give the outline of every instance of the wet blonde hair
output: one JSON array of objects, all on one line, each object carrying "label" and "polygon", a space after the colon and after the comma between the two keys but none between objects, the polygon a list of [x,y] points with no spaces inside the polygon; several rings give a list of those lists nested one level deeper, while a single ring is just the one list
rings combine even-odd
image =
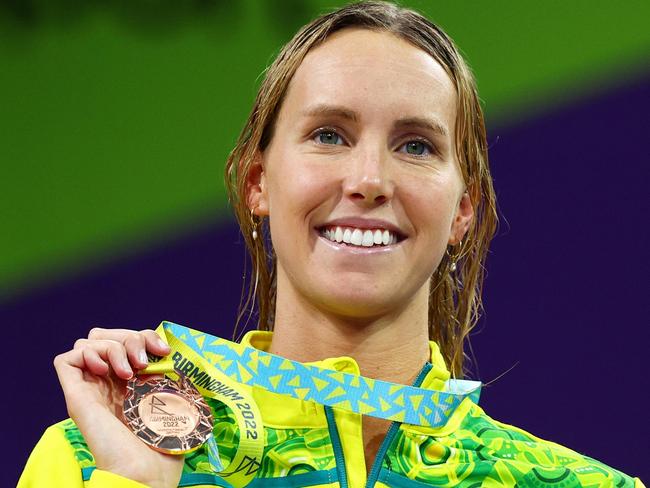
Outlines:
[{"label": "wet blonde hair", "polygon": [[[477,323],[482,307],[481,299],[486,255],[497,224],[496,200],[489,169],[484,119],[472,73],[450,38],[438,27],[417,12],[385,2],[367,1],[349,5],[319,17],[302,27],[286,45],[268,68],[245,126],[228,158],[225,171],[227,191],[252,261],[251,282],[244,287],[236,329],[247,310],[250,317],[255,299],[258,312],[258,330],[273,330],[276,295],[276,259],[269,237],[268,222],[262,221],[258,239],[251,238],[255,224],[247,200],[247,179],[256,154],[267,147],[273,136],[275,122],[292,77],[308,52],[325,41],[333,33],[351,27],[391,33],[428,53],[444,68],[455,86],[457,97],[457,118],[455,128],[456,157],[475,213],[472,224],[459,246],[450,247],[431,277],[429,304],[429,335],[439,346],[453,377],[464,377],[464,344],[469,332]],[[458,257],[456,270],[452,272],[450,254]]]}]

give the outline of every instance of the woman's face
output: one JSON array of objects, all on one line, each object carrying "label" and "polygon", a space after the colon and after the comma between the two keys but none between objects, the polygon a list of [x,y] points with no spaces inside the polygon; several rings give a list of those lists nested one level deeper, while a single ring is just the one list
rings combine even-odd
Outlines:
[{"label": "woman's face", "polygon": [[347,29],[336,33],[308,54],[294,75],[277,119],[273,139],[260,158],[255,180],[251,182],[249,200],[258,215],[269,215],[272,240],[277,257],[278,298],[292,296],[324,311],[355,318],[368,318],[385,314],[416,302],[427,304],[429,278],[440,262],[448,244],[456,244],[468,228],[473,211],[462,181],[455,155],[454,136],[456,113],[456,97],[453,84],[441,66],[429,54],[390,34],[361,29]]}]

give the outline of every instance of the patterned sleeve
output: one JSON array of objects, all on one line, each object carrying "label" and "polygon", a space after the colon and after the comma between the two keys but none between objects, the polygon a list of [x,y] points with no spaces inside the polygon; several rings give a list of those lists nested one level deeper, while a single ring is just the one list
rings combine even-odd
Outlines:
[{"label": "patterned sleeve", "polygon": [[88,481],[84,484],[82,473],[74,448],[66,437],[64,429],[61,428],[61,424],[51,426],[47,429],[33,450],[18,482],[17,488],[139,488],[146,488],[145,485],[105,471],[94,470]]}]

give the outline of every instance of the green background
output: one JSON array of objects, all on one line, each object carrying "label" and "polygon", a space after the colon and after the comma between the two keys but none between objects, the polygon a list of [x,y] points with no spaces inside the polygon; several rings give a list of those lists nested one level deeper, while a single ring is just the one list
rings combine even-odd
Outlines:
[{"label": "green background", "polygon": [[[0,7],[0,102],[0,222],[0,302],[39,286],[144,248],[161,239],[172,239],[198,226],[228,218],[222,178],[223,163],[248,113],[262,70],[298,27],[318,13],[345,2],[266,2],[249,0],[240,2],[138,2],[134,3],[26,2],[27,7]],[[402,2],[419,9],[447,30],[459,45],[478,76],[479,89],[491,127],[531,117],[571,99],[603,89],[648,68],[650,2],[514,2],[419,2]]]}]

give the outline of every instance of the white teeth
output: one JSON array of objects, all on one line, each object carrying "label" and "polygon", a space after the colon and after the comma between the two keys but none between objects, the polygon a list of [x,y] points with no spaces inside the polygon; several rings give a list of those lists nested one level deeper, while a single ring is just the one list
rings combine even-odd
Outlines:
[{"label": "white teeth", "polygon": [[357,246],[362,245],[363,236],[363,232],[359,229],[355,229],[352,233],[351,239],[350,243]]},{"label": "white teeth", "polygon": [[375,245],[385,246],[397,243],[397,236],[389,231],[380,229],[372,230],[364,230],[356,228],[350,228],[337,226],[322,229],[322,236],[333,242],[350,244],[356,246],[371,247]]}]

